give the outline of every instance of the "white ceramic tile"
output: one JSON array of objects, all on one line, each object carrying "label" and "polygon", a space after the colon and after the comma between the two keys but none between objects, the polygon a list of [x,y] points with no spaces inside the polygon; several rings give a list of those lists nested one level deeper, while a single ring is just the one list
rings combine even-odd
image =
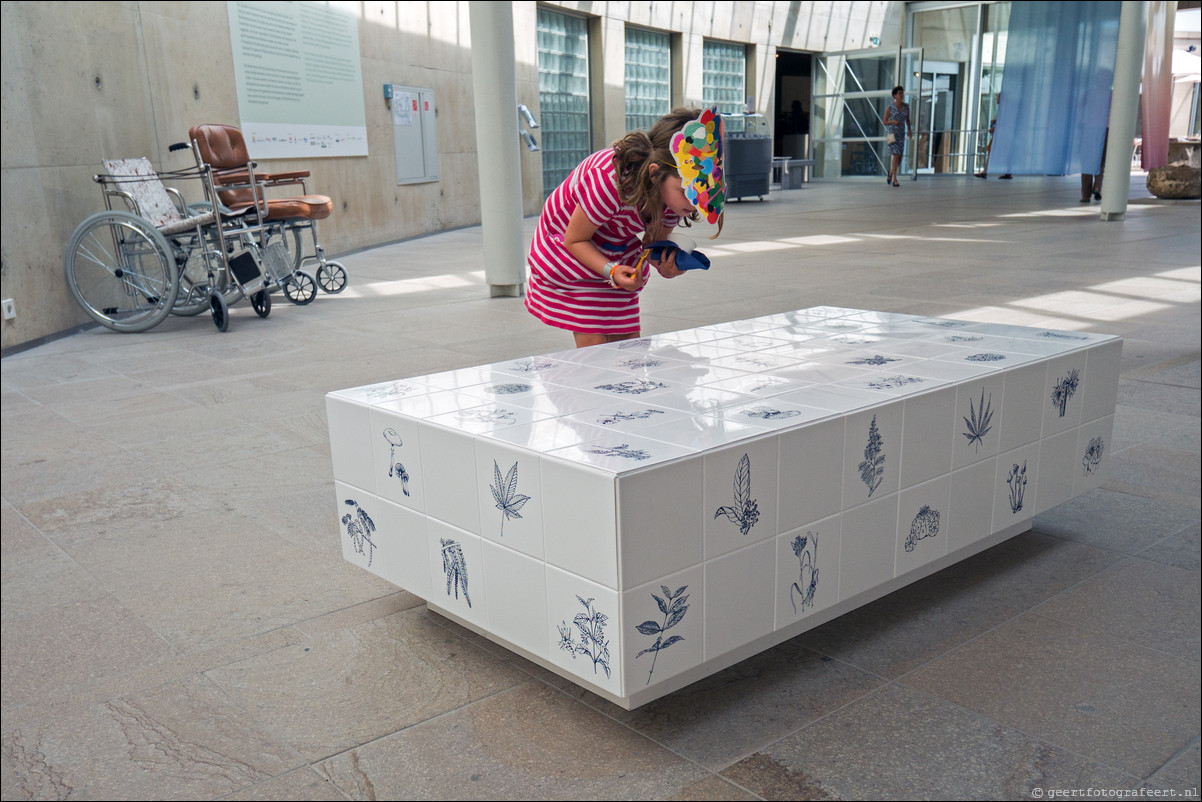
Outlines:
[{"label": "white ceramic tile", "polygon": [[429,602],[483,628],[487,623],[487,581],[480,537],[433,519],[427,519],[428,555],[432,587]]},{"label": "white ceramic tile", "polygon": [[1037,502],[1039,469],[1039,441],[999,455],[996,470],[994,486],[994,497],[993,528],[995,532],[1019,523],[1029,523],[1033,517]]},{"label": "white ceramic tile", "polygon": [[802,388],[814,383],[808,381],[788,378],[762,373],[741,374],[735,378],[725,379],[713,382],[707,385],[717,389],[762,398],[770,397]]},{"label": "white ceramic tile", "polygon": [[892,579],[895,566],[895,547],[898,513],[898,495],[892,494],[844,512],[841,517],[841,542],[838,591],[840,602]]},{"label": "white ceramic tile", "polygon": [[859,409],[888,402],[890,397],[880,394],[831,385],[818,385],[776,396],[779,400],[803,406],[819,408],[839,413],[846,413]]},{"label": "white ceramic tile", "polygon": [[842,461],[844,450],[845,421],[841,418],[834,418],[782,433],[779,438],[780,449],[779,528],[788,531],[838,513],[841,508],[843,482]]},{"label": "white ceramic tile", "polygon": [[1078,432],[1074,429],[1041,439],[1039,457],[1039,486],[1034,514],[1038,515],[1068,500],[1072,495],[1075,474],[1080,472],[1080,455],[1077,450]]},{"label": "white ceramic tile", "polygon": [[1114,414],[1115,409],[1123,343],[1121,339],[1102,343],[1087,350],[1084,392],[1082,402],[1081,421],[1087,422]]},{"label": "white ceramic tile", "polygon": [[968,348],[979,347],[986,339],[987,335],[979,332],[959,330],[955,331],[930,333],[923,337],[923,341]]},{"label": "white ceramic tile", "polygon": [[698,328],[655,335],[650,338],[653,348],[662,347],[679,347],[683,345],[693,345],[709,343],[732,336],[732,332],[725,330],[718,330],[710,328]]},{"label": "white ceramic tile", "polygon": [[1003,407],[999,445],[999,451],[1008,451],[1035,441],[1041,436],[1044,407],[1044,390],[1048,366],[1043,362],[1008,371],[1004,374]]},{"label": "white ceramic tile", "polygon": [[332,395],[326,395],[326,406],[333,474],[335,479],[375,493],[376,487],[369,408],[365,405]]},{"label": "white ceramic tile", "polygon": [[587,389],[591,391],[604,394],[612,398],[616,397],[631,400],[637,400],[659,404],[659,398],[675,392],[679,392],[683,388],[677,382],[658,379],[642,378],[619,374],[619,378],[607,381],[591,382]]},{"label": "white ceramic tile", "polygon": [[618,587],[616,482],[613,475],[545,456],[539,458],[542,486],[545,562],[612,588]]},{"label": "white ceramic tile", "polygon": [[527,425],[554,416],[545,412],[538,412],[525,407],[507,403],[494,403],[462,409],[430,417],[426,419],[430,423],[472,434],[482,434],[496,430]]},{"label": "white ceramic tile", "polygon": [[618,479],[618,538],[622,588],[639,585],[700,563],[704,557],[704,485],[703,458],[697,457],[623,476]]},{"label": "white ceramic tile", "polygon": [[696,452],[692,449],[653,439],[646,436],[619,432],[605,432],[599,439],[547,452],[549,456],[615,474],[619,474],[647,468],[656,464],[681,458]]},{"label": "white ceramic tile", "polygon": [[656,374],[658,378],[672,383],[681,388],[689,388],[712,385],[722,381],[756,375],[748,371],[714,366],[705,359],[684,366],[668,369]]},{"label": "white ceramic tile", "polygon": [[997,469],[997,457],[991,457],[951,473],[951,495],[948,525],[948,548],[950,552],[976,542],[990,535],[994,530],[992,526],[995,494],[994,485]]},{"label": "white ceramic tile", "polygon": [[934,330],[947,331],[965,329],[973,329],[976,325],[973,321],[961,320],[949,318],[918,318],[913,322],[919,326],[924,326]]},{"label": "white ceramic tile", "polygon": [[867,330],[853,332],[833,335],[828,339],[831,343],[840,345],[852,349],[867,349],[880,347],[890,340]]},{"label": "white ceramic tile", "polygon": [[863,367],[844,364],[839,361],[847,356],[849,352],[837,352],[827,351],[817,358],[772,373],[773,376],[803,382],[812,385],[823,385],[869,375],[869,370]]},{"label": "white ceramic tile", "polygon": [[956,407],[956,387],[949,387],[919,396],[906,398],[904,404],[900,474],[901,487],[906,488],[948,473],[951,469],[953,442],[947,423],[954,419]]},{"label": "white ceramic tile", "polygon": [[956,411],[951,420],[953,447],[952,468],[956,469],[998,454],[1004,413],[1003,396],[1005,381],[1004,373],[982,377],[957,385]]},{"label": "white ceramic tile", "polygon": [[929,359],[959,355],[958,346],[939,341],[915,339],[902,341],[883,342],[878,345],[878,349],[884,354],[901,355]]},{"label": "white ceramic tile", "polygon": [[1080,343],[1070,345],[1060,342],[1027,337],[991,336],[985,341],[985,347],[990,351],[1000,351],[1018,354],[1025,354],[1046,357],[1054,356],[1079,347]]},{"label": "white ceramic tile", "polygon": [[335,489],[337,510],[336,515],[339,520],[339,534],[344,560],[384,578],[387,564],[382,556],[378,521],[380,517],[382,504],[374,494],[335,480]]},{"label": "white ceramic tile", "polygon": [[778,521],[779,448],[777,436],[770,435],[708,453],[704,457],[704,515],[705,557],[709,559],[742,547],[749,543],[779,535]]},{"label": "white ceramic tile", "polygon": [[380,499],[379,512],[375,522],[378,528],[375,540],[379,548],[377,558],[382,560],[381,576],[393,584],[423,599],[431,598],[431,580],[429,563],[424,557],[428,545],[427,518],[424,514]]},{"label": "white ceramic tile", "polygon": [[1041,328],[1015,327],[1012,336],[1022,338],[1033,339],[1062,344],[1065,349],[1069,349],[1100,342],[1110,339],[1113,335],[1076,331],[1060,330]]},{"label": "white ceramic tile", "polygon": [[948,383],[945,379],[919,375],[915,372],[901,373],[881,373],[868,374],[854,378],[839,381],[833,386],[898,398],[927,391]]},{"label": "white ceramic tile", "polygon": [[1084,383],[1086,379],[1086,353],[1083,351],[1051,359],[1048,363],[1048,371],[1045,383],[1042,436],[1045,437],[1074,428],[1081,422],[1082,400],[1084,396]]},{"label": "white ceramic tile", "polygon": [[490,403],[490,399],[457,390],[443,390],[422,395],[409,396],[379,403],[377,407],[410,417],[422,419]]},{"label": "white ceramic tile", "polygon": [[1025,364],[1030,361],[1025,357],[1018,361],[976,362],[969,359],[959,358],[947,359],[942,356],[924,361],[915,367],[912,372],[919,375],[935,378],[940,378],[958,382],[998,373],[1009,367]]},{"label": "white ceramic tile", "polygon": [[485,575],[493,579],[484,586],[488,631],[515,645],[543,658],[548,658],[550,648],[547,597],[546,566],[541,560],[536,560],[488,540],[482,540],[481,547]]},{"label": "white ceramic tile", "polygon": [[458,390],[484,399],[491,404],[514,405],[525,401],[528,405],[533,397],[540,395],[545,386],[543,382],[537,378],[515,377],[505,374],[492,376],[488,382],[463,387]]},{"label": "white ceramic tile", "polygon": [[796,358],[779,354],[760,351],[749,351],[712,359],[711,364],[717,367],[723,367],[753,372],[771,372],[797,364]]},{"label": "white ceramic tile", "polygon": [[721,414],[689,415],[682,413],[683,417],[671,420],[639,431],[638,435],[672,444],[694,451],[702,451],[741,441],[764,433],[765,429],[740,422]]},{"label": "white ceramic tile", "polygon": [[476,438],[475,445],[476,500],[479,506],[480,534],[485,538],[539,559],[544,556],[541,471],[541,462],[538,453],[512,447],[493,438]]},{"label": "white ceramic tile", "polygon": [[776,538],[771,538],[706,562],[704,567],[705,659],[710,660],[772,632],[774,623],[776,572]]},{"label": "white ceramic tile", "polygon": [[570,364],[561,360],[544,357],[529,357],[491,364],[487,367],[497,373],[506,373],[518,377],[531,378],[538,377],[545,381],[553,379],[557,373],[570,369]]},{"label": "white ceramic tile", "polygon": [[721,410],[722,417],[763,429],[776,430],[796,427],[807,422],[829,417],[831,413],[826,410],[783,402],[776,398],[767,398]]},{"label": "white ceramic tile", "polygon": [[683,411],[670,409],[635,401],[626,401],[606,399],[605,405],[597,408],[567,416],[569,420],[575,421],[612,432],[642,433],[648,429],[667,422],[683,419],[688,416]]},{"label": "white ceramic tile", "polygon": [[420,381],[440,390],[453,390],[460,389],[502,378],[489,366],[477,366],[459,369],[430,374],[420,377]]},{"label": "white ceramic tile", "polygon": [[601,393],[550,385],[546,385],[537,392],[529,395],[507,399],[505,403],[529,409],[537,418],[566,416],[593,409],[612,403],[612,397]]},{"label": "white ceramic tile", "polygon": [[895,576],[902,576],[946,554],[949,545],[950,503],[951,477],[944,475],[932,481],[902,490],[899,495],[896,540]]},{"label": "white ceramic tile", "polygon": [[424,486],[425,512],[432,517],[473,533],[479,534],[480,521],[476,482],[474,437],[470,434],[422,422],[419,433]]},{"label": "white ceramic tile", "polygon": [[547,598],[548,636],[550,643],[550,661],[583,680],[616,695],[622,696],[623,656],[619,596],[616,591],[598,585],[582,577],[547,566]]},{"label": "white ceramic tile", "polygon": [[844,447],[841,466],[843,479],[842,503],[844,510],[896,491],[899,486],[903,412],[903,403],[899,401],[872,410],[854,413],[845,417]]},{"label": "white ceramic tile", "polygon": [[758,351],[778,347],[787,341],[771,336],[774,332],[769,329],[757,334],[739,334],[717,341],[716,344],[723,347],[737,348],[746,351]]},{"label": "white ceramic tile", "polygon": [[775,630],[782,630],[837,602],[841,545],[841,516],[836,515],[783,534],[776,539],[776,558],[777,570],[775,600]]},{"label": "white ceramic tile", "polygon": [[369,415],[369,428],[373,449],[373,465],[374,487],[381,497],[418,511],[424,511],[424,482],[420,451],[419,421],[377,408],[372,408]]},{"label": "white ceramic tile", "polygon": [[704,573],[701,564],[689,569],[624,592],[622,596],[623,647],[628,692],[659,683],[684,671],[699,665],[704,661]]},{"label": "white ceramic tile", "polygon": [[1077,461],[1074,467],[1073,495],[1076,496],[1102,485],[1109,474],[1109,467],[1112,456],[1111,450],[1114,415],[1087,422],[1077,429],[1078,439],[1076,450]]},{"label": "white ceramic tile", "polygon": [[603,428],[591,426],[575,418],[564,417],[538,420],[531,424],[494,429],[480,434],[480,436],[499,440],[528,450],[544,453],[604,436],[605,432]]},{"label": "white ceramic tile", "polygon": [[925,358],[896,354],[886,354],[871,350],[851,350],[853,351],[830,352],[818,357],[819,361],[828,362],[845,366],[864,371],[883,371],[904,372],[909,370]]},{"label": "white ceramic tile", "polygon": [[408,379],[403,379],[332,392],[331,395],[353,401],[357,401],[369,405],[384,403],[409,396],[429,394],[435,389],[420,381]]},{"label": "white ceramic tile", "polygon": [[708,386],[686,388],[676,388],[666,393],[659,394],[645,400],[656,405],[680,410],[690,414],[706,414],[724,408],[752,401],[755,397],[712,388]]}]

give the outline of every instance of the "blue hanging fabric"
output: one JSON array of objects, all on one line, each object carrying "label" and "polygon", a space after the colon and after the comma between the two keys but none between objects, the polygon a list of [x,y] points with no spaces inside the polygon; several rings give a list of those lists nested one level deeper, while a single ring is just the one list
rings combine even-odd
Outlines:
[{"label": "blue hanging fabric", "polygon": [[989,166],[990,173],[1060,175],[1081,173],[1098,174],[1101,169],[1118,41],[1120,2],[1021,2],[1012,4],[1007,42],[1002,98],[999,107]]}]

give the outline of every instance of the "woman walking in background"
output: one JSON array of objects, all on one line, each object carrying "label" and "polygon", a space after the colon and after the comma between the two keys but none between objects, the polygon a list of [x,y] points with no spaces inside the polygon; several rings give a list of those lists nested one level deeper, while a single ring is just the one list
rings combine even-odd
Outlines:
[{"label": "woman walking in background", "polygon": [[886,182],[894,187],[900,187],[897,177],[905,146],[906,136],[912,134],[912,126],[910,120],[910,106],[904,102],[904,86],[895,86],[892,91],[893,102],[887,107],[884,120],[887,131],[887,151],[891,158],[891,163]]}]

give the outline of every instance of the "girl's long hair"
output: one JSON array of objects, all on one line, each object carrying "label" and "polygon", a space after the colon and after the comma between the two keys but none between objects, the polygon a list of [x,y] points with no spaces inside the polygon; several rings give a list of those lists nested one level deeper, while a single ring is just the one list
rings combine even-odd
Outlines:
[{"label": "girl's long hair", "polygon": [[[649,226],[660,223],[663,215],[662,185],[668,180],[681,181],[671,149],[671,138],[689,122],[698,119],[702,113],[701,109],[682,107],[673,110],[658,120],[649,131],[631,131],[613,143],[614,154],[613,161],[618,183],[618,193],[620,201],[637,209],[644,225]],[[695,210],[683,220],[685,227],[700,218]],[[714,237],[721,233],[723,217],[719,216],[718,231]],[[659,169],[652,171],[651,164],[659,164]]]}]

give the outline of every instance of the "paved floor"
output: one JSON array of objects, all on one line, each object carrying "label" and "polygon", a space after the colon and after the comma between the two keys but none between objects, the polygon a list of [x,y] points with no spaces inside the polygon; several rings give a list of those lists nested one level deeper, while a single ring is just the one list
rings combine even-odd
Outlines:
[{"label": "paved floor", "polygon": [[341,560],[322,397],[333,389],[562,349],[571,338],[528,317],[519,300],[486,298],[479,228],[457,231],[346,256],[352,288],[299,309],[280,302],[266,321],[239,306],[228,333],[218,334],[206,318],[173,319],[139,336],[88,331],[3,359],[2,795],[4,799],[629,798],[693,799],[1024,798],[1077,789],[1199,789],[1199,406],[1200,206],[1153,201],[1136,182],[1126,222],[1101,223],[1097,204],[1079,205],[1077,177],[1009,180],[929,179],[891,189],[878,180],[821,184],[732,205],[708,274],[654,282],[644,297],[644,330],[651,333],[823,304],[1115,333],[1126,338],[1109,482],[1038,518],[1034,530],[644,708],[629,713],[589,695],[425,610],[420,601]]}]

